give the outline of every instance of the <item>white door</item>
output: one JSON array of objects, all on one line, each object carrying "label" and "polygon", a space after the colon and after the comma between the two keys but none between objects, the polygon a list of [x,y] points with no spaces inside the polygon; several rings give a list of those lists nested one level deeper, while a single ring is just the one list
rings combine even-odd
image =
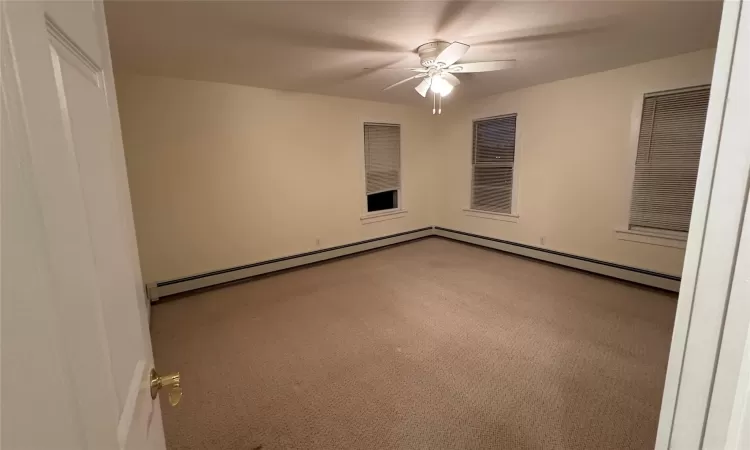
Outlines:
[{"label": "white door", "polygon": [[729,0],[724,2],[706,123],[671,347],[656,443],[656,450],[725,450],[750,448],[750,340],[750,208],[750,142],[747,137],[750,120],[750,17],[748,0]]},{"label": "white door", "polygon": [[2,188],[2,310],[0,327],[2,343],[2,449],[125,449],[152,450],[165,448],[159,403],[151,399],[148,376],[153,365],[145,299],[138,260],[102,0],[66,2],[2,1],[0,19],[2,146],[1,174]]}]

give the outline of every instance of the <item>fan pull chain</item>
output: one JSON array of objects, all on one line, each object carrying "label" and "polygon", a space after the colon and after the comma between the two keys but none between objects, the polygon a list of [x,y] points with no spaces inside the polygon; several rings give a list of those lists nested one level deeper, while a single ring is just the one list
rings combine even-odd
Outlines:
[{"label": "fan pull chain", "polygon": [[442,95],[443,94],[439,95],[438,104],[438,114],[441,114],[442,108]]},{"label": "fan pull chain", "polygon": [[434,115],[436,112],[436,95],[434,91],[433,92],[433,107],[432,114]]}]

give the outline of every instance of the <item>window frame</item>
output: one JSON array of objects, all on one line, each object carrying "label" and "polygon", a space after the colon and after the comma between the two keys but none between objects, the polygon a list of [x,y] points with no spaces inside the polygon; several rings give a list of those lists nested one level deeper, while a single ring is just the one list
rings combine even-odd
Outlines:
[{"label": "window frame", "polygon": [[629,135],[627,168],[625,180],[626,186],[626,200],[619,227],[615,231],[617,238],[621,240],[675,248],[685,248],[688,233],[684,232],[637,226],[631,228],[630,219],[636,171],[636,164],[641,126],[643,118],[643,105],[646,98],[654,96],[694,91],[711,88],[711,83],[705,83],[685,87],[649,90],[641,93],[633,102],[630,124],[631,124]]},{"label": "window frame", "polygon": [[[361,199],[361,214],[360,219],[363,224],[371,223],[394,219],[402,217],[407,211],[404,204],[404,183],[403,170],[404,166],[403,161],[403,134],[404,128],[402,124],[396,121],[378,120],[360,120],[360,139],[361,144],[360,159],[362,196]],[[365,127],[369,125],[394,126],[399,128],[399,187],[396,189],[398,206],[395,208],[370,212],[368,210],[367,176],[366,157],[366,140]]]},{"label": "window frame", "polygon": [[[468,185],[467,206],[464,210],[465,216],[487,219],[497,220],[505,222],[517,223],[519,218],[518,210],[519,174],[521,138],[519,123],[519,115],[517,111],[487,116],[478,116],[472,118],[469,138],[470,142],[469,149],[469,160],[468,175],[469,181]],[[516,120],[515,127],[515,136],[514,157],[512,169],[511,198],[511,209],[509,213],[504,213],[493,211],[489,211],[472,208],[474,185],[474,133],[477,122],[507,117],[515,116]]]}]

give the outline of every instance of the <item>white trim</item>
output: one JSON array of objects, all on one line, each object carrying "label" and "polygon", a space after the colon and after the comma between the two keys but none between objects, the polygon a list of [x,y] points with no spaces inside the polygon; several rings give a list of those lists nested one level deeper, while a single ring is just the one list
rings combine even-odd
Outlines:
[{"label": "white trim", "polygon": [[[733,65],[740,52],[736,48],[741,42],[747,45],[750,34],[746,11],[742,14],[743,0],[724,2],[712,80],[712,87],[701,153],[680,291],[666,376],[655,450],[719,449],[703,441],[707,420],[707,413],[714,381],[718,353],[734,269],[734,256],[737,246],[742,205],[747,193],[748,163],[744,138],[747,118],[741,112],[748,102],[742,96],[743,87],[747,91],[748,82]],[[740,32],[740,14],[743,18],[744,26]],[[731,101],[730,90],[737,96]]]},{"label": "white trim", "polygon": [[631,229],[619,229],[614,231],[617,239],[625,241],[635,242],[653,245],[683,249],[686,247],[687,233],[680,234],[655,231],[651,231]]},{"label": "white trim", "polygon": [[511,214],[494,212],[471,209],[472,208],[467,208],[463,210],[466,216],[487,219],[516,223],[517,223],[520,217],[516,214]]},{"label": "white trim", "polygon": [[750,449],[750,225],[750,205],[746,204],[745,215],[737,255],[730,295],[725,316],[725,325],[723,331],[707,419],[704,441],[704,448],[713,449]]},{"label": "white trim", "polygon": [[527,246],[515,245],[513,243],[499,242],[491,239],[478,236],[473,236],[437,228],[434,235],[489,248],[532,258],[607,276],[667,290],[677,292],[680,285],[679,281],[659,276],[627,269],[622,266],[617,267],[586,259],[581,259],[538,249]]},{"label": "white trim", "polygon": [[[679,290],[680,282],[655,273],[654,275],[640,272],[635,269],[615,264],[551,252],[531,247],[496,241],[479,236],[470,236],[449,230],[430,227],[428,228],[376,240],[352,245],[341,248],[334,248],[300,256],[241,269],[210,275],[195,274],[193,279],[187,279],[170,284],[158,286],[159,282],[147,283],[147,292],[152,303],[158,302],[161,297],[167,296],[240,280],[264,274],[292,268],[326,260],[432,236],[438,236],[524,256],[565,266],[675,292]],[[384,216],[398,216],[402,212],[395,212]]]},{"label": "white trim", "polygon": [[393,209],[368,213],[360,217],[360,220],[363,225],[371,223],[379,222],[387,220],[397,219],[405,216],[408,211],[401,209],[397,208]]},{"label": "white trim", "polygon": [[642,117],[642,112],[645,93],[641,93],[638,97],[633,100],[631,114],[630,129],[628,147],[628,153],[626,170],[623,171],[623,182],[627,198],[626,207],[620,212],[621,216],[619,223],[621,229],[628,229],[630,222],[630,211],[632,206],[633,196],[633,190],[635,179],[635,170]]},{"label": "white trim", "polygon": [[160,296],[159,293],[159,289],[156,282],[146,283],[147,300],[149,304],[153,303],[159,300]]},{"label": "white trim", "polygon": [[516,115],[516,131],[513,170],[512,194],[511,215],[519,215],[519,207],[518,203],[520,188],[519,178],[521,163],[521,152],[523,141],[523,135],[522,131],[523,127],[519,125],[519,119],[522,125],[523,120],[520,113],[516,112],[512,113]]},{"label": "white trim", "polygon": [[309,254],[305,254],[290,258],[226,272],[202,276],[198,274],[195,278],[160,286],[156,283],[149,283],[149,293],[153,302],[162,297],[235,281],[251,277],[310,264],[361,252],[419,239],[433,235],[433,228],[428,228],[367,242],[360,243],[344,247],[338,247]]}]

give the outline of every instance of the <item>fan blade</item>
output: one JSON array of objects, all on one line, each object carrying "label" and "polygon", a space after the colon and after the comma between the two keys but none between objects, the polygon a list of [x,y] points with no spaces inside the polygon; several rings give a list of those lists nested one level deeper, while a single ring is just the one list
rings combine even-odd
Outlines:
[{"label": "fan blade", "polygon": [[435,60],[436,63],[441,64],[447,67],[451,65],[460,59],[468,50],[470,46],[459,42],[453,42],[439,54]]},{"label": "fan blade", "polygon": [[388,90],[399,85],[407,82],[411,80],[419,78],[423,78],[427,76],[426,74],[418,74],[400,81],[387,87],[383,89],[383,91]]},{"label": "fan blade", "polygon": [[426,97],[427,92],[431,85],[431,80],[432,79],[428,78],[422,81],[415,89],[421,96]]},{"label": "fan blade", "polygon": [[412,68],[386,67],[382,67],[378,68],[364,68],[364,70],[403,70],[415,72],[424,73],[428,72],[428,69],[423,67],[417,68]]},{"label": "fan blade", "polygon": [[515,60],[502,60],[498,61],[490,61],[458,64],[445,69],[449,72],[458,73],[487,72],[513,68],[517,65]]},{"label": "fan blade", "polygon": [[541,43],[545,41],[554,42],[564,39],[573,39],[599,33],[607,30],[614,24],[614,17],[604,17],[604,18],[567,22],[563,25],[557,25],[517,30],[489,36],[483,36],[467,37],[466,39],[471,42],[473,46],[479,46]]},{"label": "fan blade", "polygon": [[[494,2],[484,1],[448,0],[442,7],[434,29],[433,38],[443,38],[451,35],[455,36],[458,29],[462,28],[467,29],[479,20],[495,7]],[[435,2],[436,6],[444,2]]]},{"label": "fan blade", "polygon": [[460,84],[460,80],[454,75],[448,72],[442,72],[442,78],[446,80],[450,85],[454,87]]},{"label": "fan blade", "polygon": [[470,2],[461,0],[451,0],[444,5],[440,13],[435,29],[435,36],[445,32],[458,22],[459,19],[467,9],[471,6]]}]

